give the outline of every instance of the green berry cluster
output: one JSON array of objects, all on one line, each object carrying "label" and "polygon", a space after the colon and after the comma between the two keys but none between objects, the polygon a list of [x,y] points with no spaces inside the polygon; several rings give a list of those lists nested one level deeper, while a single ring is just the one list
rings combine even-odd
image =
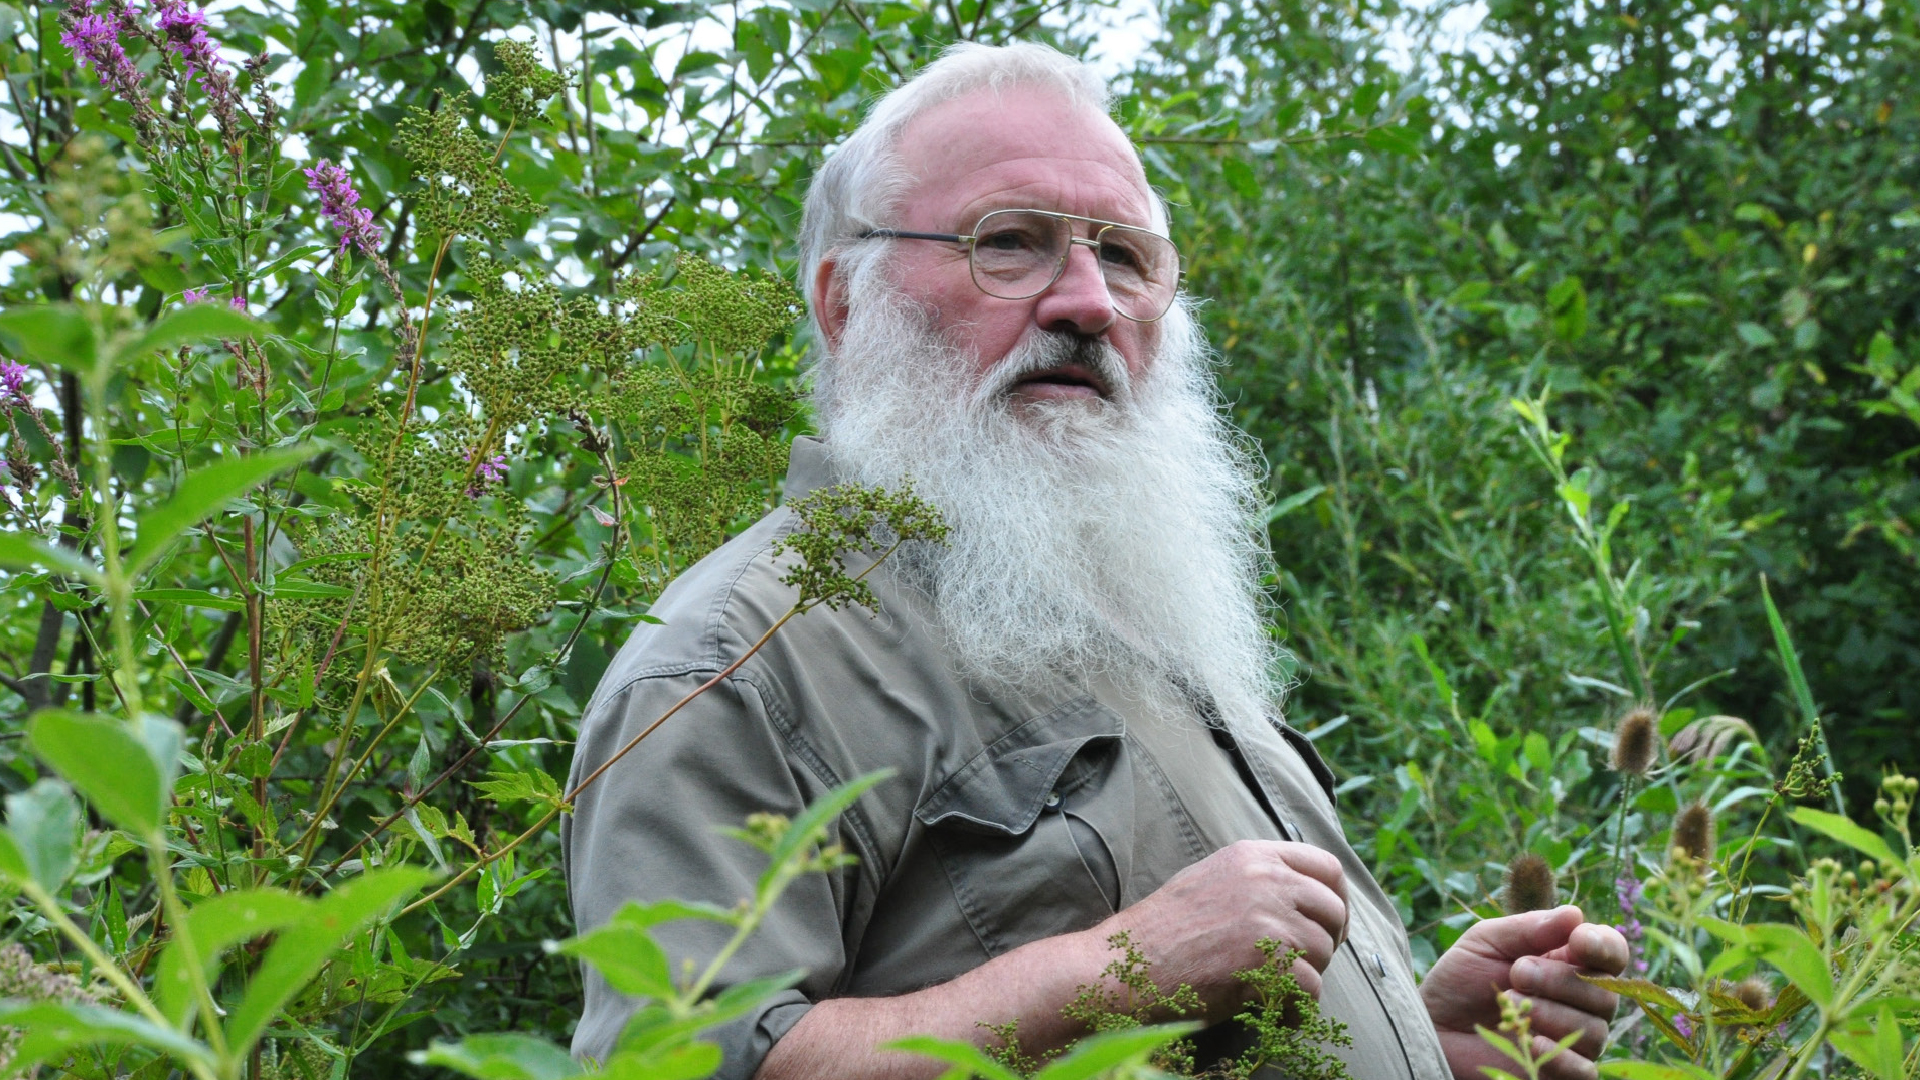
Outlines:
[{"label": "green berry cluster", "polygon": [[819,489],[789,504],[798,526],[775,545],[774,555],[796,552],[801,558],[781,579],[800,590],[799,606],[807,608],[823,604],[835,610],[851,604],[873,609],[878,605],[863,574],[849,573],[848,561],[855,553],[884,552],[907,542],[944,543],[948,530],[937,509],[914,495],[909,485],[898,491],[848,484]]},{"label": "green berry cluster", "polygon": [[494,49],[494,59],[501,69],[489,77],[485,96],[488,103],[509,113],[519,122],[524,123],[536,117],[549,99],[569,85],[569,80],[546,67],[531,44],[508,39],[497,42]]},{"label": "green berry cluster", "polygon": [[513,215],[537,213],[541,206],[509,183],[498,164],[496,150],[486,144],[467,122],[468,95],[460,92],[447,98],[436,112],[413,106],[398,126],[396,142],[412,163],[412,175],[423,184],[416,211],[422,232],[445,239],[458,235],[504,240],[518,235],[513,227]]}]

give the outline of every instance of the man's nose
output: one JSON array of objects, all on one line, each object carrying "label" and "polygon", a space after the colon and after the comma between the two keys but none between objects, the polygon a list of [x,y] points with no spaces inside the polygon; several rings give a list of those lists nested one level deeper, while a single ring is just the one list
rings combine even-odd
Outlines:
[{"label": "man's nose", "polygon": [[1097,250],[1083,243],[1072,243],[1060,277],[1039,298],[1035,313],[1035,321],[1042,329],[1094,336],[1105,332],[1118,317],[1111,295],[1099,266]]}]

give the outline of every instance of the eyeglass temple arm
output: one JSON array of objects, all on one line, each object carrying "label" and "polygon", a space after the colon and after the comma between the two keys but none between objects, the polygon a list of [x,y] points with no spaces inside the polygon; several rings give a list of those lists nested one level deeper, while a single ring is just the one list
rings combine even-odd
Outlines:
[{"label": "eyeglass temple arm", "polygon": [[918,232],[882,228],[867,230],[859,235],[859,239],[880,238],[894,238],[917,239],[944,242],[963,243],[972,241],[975,237],[962,234]]}]

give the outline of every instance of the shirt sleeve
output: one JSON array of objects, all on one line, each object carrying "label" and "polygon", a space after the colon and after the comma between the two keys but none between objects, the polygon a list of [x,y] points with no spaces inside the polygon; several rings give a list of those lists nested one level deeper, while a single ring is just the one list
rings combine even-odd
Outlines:
[{"label": "shirt sleeve", "polygon": [[[696,900],[730,908],[749,896],[767,861],[764,853],[722,831],[761,811],[795,816],[830,786],[794,758],[751,682],[736,678],[724,681],[683,708],[582,793],[562,833],[572,908],[580,932],[600,926],[629,901]],[[846,874],[805,874],[792,884],[757,932],[729,962],[714,988],[801,969],[804,981],[746,1015],[702,1035],[723,1048],[720,1080],[750,1080],[773,1045],[818,1000],[832,992],[848,963],[841,930],[847,908]],[[584,720],[571,783],[583,779],[687,694],[712,677],[703,671],[639,679],[603,700]],[[586,1005],[572,1045],[575,1056],[603,1061],[614,1051],[622,1027],[641,1002],[617,993],[590,966],[583,973]],[[657,925],[652,931],[678,973],[687,960],[701,971],[732,933],[722,924],[689,919]]]}]

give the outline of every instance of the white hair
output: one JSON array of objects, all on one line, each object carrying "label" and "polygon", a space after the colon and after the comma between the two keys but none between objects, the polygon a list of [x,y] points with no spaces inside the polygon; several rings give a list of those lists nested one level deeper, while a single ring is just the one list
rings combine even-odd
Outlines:
[{"label": "white hair", "polygon": [[[814,294],[819,263],[863,230],[888,226],[913,177],[908,176],[896,150],[906,126],[930,108],[980,91],[1003,92],[1018,87],[1048,90],[1064,98],[1071,107],[1086,107],[1107,114],[1111,98],[1106,84],[1089,65],[1045,45],[1023,41],[1000,46],[963,42],[952,45],[909,80],[877,100],[861,124],[815,174],[806,196],[800,233],[800,283],[812,310],[819,312],[822,298]],[[1164,211],[1157,198],[1152,200],[1156,228],[1164,225]]]}]

